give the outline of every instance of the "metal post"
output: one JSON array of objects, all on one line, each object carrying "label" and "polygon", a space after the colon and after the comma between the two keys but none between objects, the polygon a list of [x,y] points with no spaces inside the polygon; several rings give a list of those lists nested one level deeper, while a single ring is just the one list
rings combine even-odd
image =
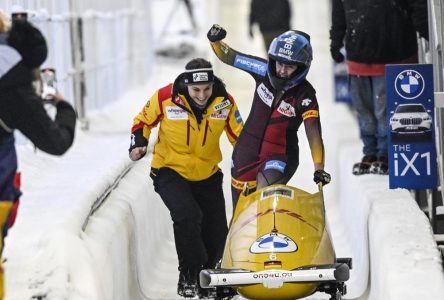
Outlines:
[{"label": "metal post", "polygon": [[86,112],[84,100],[85,94],[84,75],[84,71],[82,65],[83,56],[82,53],[81,24],[81,20],[78,15],[78,11],[75,5],[74,0],[70,0],[69,2],[71,14],[70,20],[71,36],[72,47],[73,55],[73,67],[74,71],[73,73],[74,95],[74,100],[75,106],[80,124],[81,129],[87,130],[89,126],[89,123],[86,117]]},{"label": "metal post", "polygon": [[[442,48],[443,34],[443,20],[444,6],[443,4],[444,0],[428,0],[429,39],[431,56],[433,65],[435,94],[439,94],[444,91],[443,64]],[[437,199],[435,193],[439,192],[443,193],[443,167],[444,131],[443,133],[444,123],[444,108],[440,107],[439,100],[435,105],[435,133],[436,139],[437,159],[438,181],[438,189],[431,194],[433,194],[431,198]],[[434,205],[432,209],[436,214],[436,206],[438,205],[437,201],[430,201],[431,205]],[[436,224],[436,217],[434,220]]]}]

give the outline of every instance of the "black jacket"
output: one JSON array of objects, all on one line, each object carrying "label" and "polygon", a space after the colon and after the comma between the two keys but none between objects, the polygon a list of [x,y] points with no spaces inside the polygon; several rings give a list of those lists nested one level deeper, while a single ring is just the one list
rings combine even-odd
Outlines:
[{"label": "black jacket", "polygon": [[40,149],[50,154],[59,155],[63,154],[73,143],[76,119],[76,115],[73,108],[68,102],[62,101],[57,104],[57,112],[54,121],[48,116],[41,100],[34,90],[32,83],[32,69],[39,66],[46,58],[47,51],[45,39],[38,29],[27,23],[14,24],[7,36],[1,34],[0,38],[0,143],[10,137],[14,129],[18,129]]},{"label": "black jacket", "polygon": [[399,61],[410,57],[417,53],[417,41],[416,30],[423,37],[428,38],[427,4],[427,0],[332,0],[332,26],[330,32],[331,46],[332,50],[338,50],[345,44],[346,56],[348,60],[363,63],[376,63],[381,64]]},{"label": "black jacket", "polygon": [[289,2],[288,0],[251,0],[250,12],[249,21],[250,26],[256,23],[259,24],[260,32],[280,31],[284,32],[290,30],[290,22],[291,14]]}]

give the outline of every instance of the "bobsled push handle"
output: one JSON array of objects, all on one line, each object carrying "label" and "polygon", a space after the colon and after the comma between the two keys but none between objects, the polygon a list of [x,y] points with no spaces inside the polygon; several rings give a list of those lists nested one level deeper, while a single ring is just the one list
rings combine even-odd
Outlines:
[{"label": "bobsled push handle", "polygon": [[321,193],[323,189],[323,183],[321,182],[318,183],[318,188]]},{"label": "bobsled push handle", "polygon": [[318,183],[318,188],[319,192],[322,202],[324,202],[323,189],[323,183],[321,182]]}]

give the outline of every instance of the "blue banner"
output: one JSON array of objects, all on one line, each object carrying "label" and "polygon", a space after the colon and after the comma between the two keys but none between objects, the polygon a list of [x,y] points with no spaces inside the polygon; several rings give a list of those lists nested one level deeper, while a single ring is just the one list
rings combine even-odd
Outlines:
[{"label": "blue banner", "polygon": [[433,68],[431,64],[414,64],[410,65],[387,65],[385,71],[386,76],[387,98],[388,145],[389,163],[389,184],[391,189],[397,188],[418,189],[432,189],[437,187],[437,168],[434,125],[434,103]]}]

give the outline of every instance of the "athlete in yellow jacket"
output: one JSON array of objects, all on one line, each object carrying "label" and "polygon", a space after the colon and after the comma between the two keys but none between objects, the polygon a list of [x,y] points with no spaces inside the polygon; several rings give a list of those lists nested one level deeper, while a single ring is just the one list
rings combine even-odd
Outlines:
[{"label": "athlete in yellow jacket", "polygon": [[[198,100],[194,104],[191,95],[180,90],[181,81],[184,75],[180,75],[174,84],[170,84],[156,91],[146,104],[140,113],[135,117],[132,131],[134,143],[142,139],[142,145],[147,145],[151,130],[160,123],[158,138],[154,147],[152,164],[153,168],[169,167],[177,172],[187,180],[196,181],[205,179],[218,171],[218,163],[222,160],[222,156],[219,143],[222,132],[225,131],[230,142],[234,145],[242,127],[242,120],[236,104],[231,96],[226,91],[221,81],[216,76],[212,85],[213,93],[203,97],[207,101],[203,110],[195,107]],[[188,87],[194,90],[194,85]]]},{"label": "athlete in yellow jacket", "polygon": [[193,297],[197,294],[205,298],[211,290],[200,288],[197,279],[201,268],[213,268],[221,257],[228,229],[222,185],[223,175],[218,166],[222,156],[219,141],[224,130],[230,142],[234,145],[242,129],[243,122],[233,97],[228,94],[223,83],[213,73],[211,64],[206,60],[198,58],[192,60],[187,64],[183,73],[178,76],[175,82],[157,90],[134,120],[129,151],[131,160],[138,160],[146,153],[149,137],[153,128],[159,125],[158,136],[154,146],[151,173],[155,190],[160,196],[170,211],[173,222],[180,271],[178,287],[178,294],[185,297]]}]

